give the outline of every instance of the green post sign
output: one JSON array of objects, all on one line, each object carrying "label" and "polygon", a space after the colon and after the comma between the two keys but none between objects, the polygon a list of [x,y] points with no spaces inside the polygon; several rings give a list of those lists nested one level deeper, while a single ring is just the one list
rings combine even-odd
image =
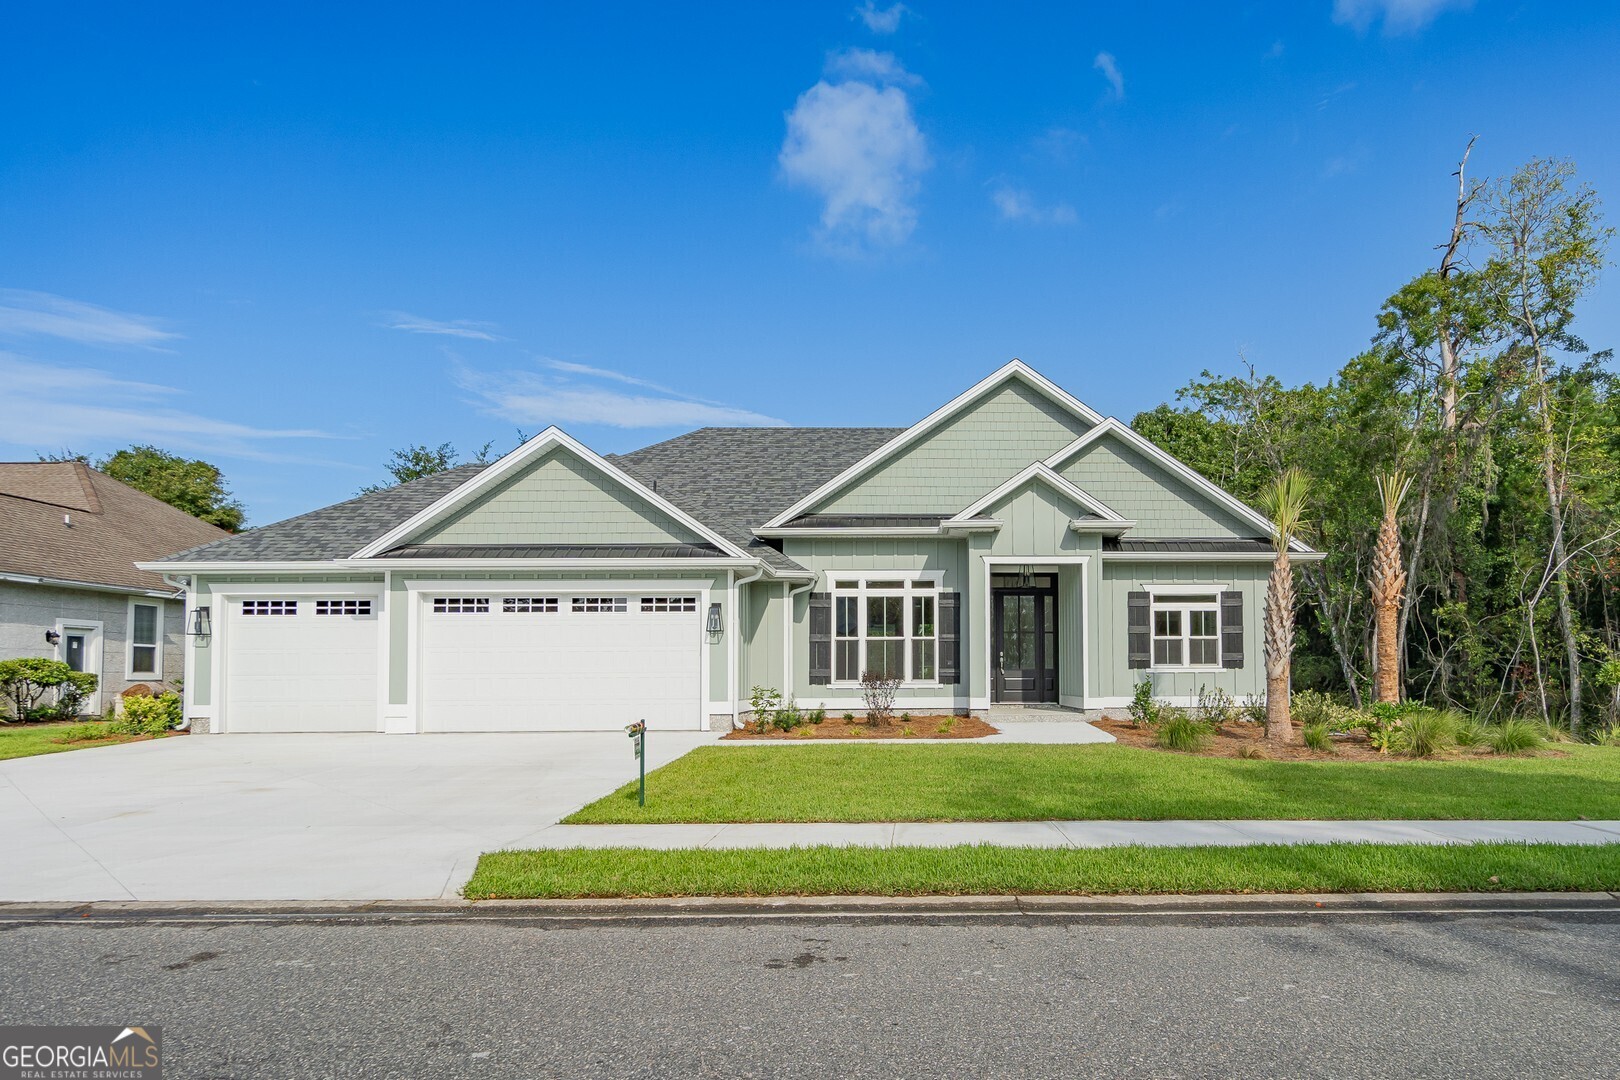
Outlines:
[{"label": "green post sign", "polygon": [[639,773],[638,805],[645,807],[645,743],[646,725],[645,721],[639,721],[626,727],[627,736],[633,741],[634,755],[638,762]]}]

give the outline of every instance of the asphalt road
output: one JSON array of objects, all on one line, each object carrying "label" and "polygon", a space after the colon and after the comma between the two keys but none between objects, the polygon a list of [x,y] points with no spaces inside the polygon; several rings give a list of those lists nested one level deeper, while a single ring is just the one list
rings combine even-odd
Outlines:
[{"label": "asphalt road", "polygon": [[541,924],[530,922],[0,925],[0,1022],[161,1024],[169,1077],[883,1077],[1612,1077],[1620,1073],[1620,920],[1613,913],[1513,915],[1119,919],[814,920]]}]

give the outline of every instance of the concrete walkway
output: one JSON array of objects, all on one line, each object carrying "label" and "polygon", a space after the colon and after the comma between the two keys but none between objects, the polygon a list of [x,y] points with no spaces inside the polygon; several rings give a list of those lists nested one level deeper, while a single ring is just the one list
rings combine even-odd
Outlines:
[{"label": "concrete walkway", "polygon": [[1071,719],[1015,721],[1000,719],[992,721],[997,730],[997,734],[973,739],[906,739],[884,738],[836,739],[796,739],[720,740],[716,745],[728,747],[769,745],[774,746],[820,745],[919,746],[979,745],[991,743],[1067,744],[1114,743],[1115,737],[1083,720]]},{"label": "concrete walkway", "polygon": [[526,846],[546,848],[781,848],[817,845],[888,847],[974,845],[1091,848],[1125,845],[1176,846],[1336,843],[1423,844],[1431,845],[1503,841],[1591,844],[1620,843],[1620,821],[1382,821],[1238,820],[1230,821],[1045,821],[1023,822],[677,824],[644,825],[554,825],[526,839]]}]

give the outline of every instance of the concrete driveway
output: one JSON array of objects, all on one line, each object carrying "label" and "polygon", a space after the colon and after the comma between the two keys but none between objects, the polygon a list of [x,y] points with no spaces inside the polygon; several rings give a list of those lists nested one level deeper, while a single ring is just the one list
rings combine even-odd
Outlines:
[{"label": "concrete driveway", "polygon": [[[627,736],[616,732],[568,734],[462,734],[399,736],[363,734],[191,736],[0,762],[0,900],[200,900],[421,899],[457,895],[482,851],[516,846],[568,813],[635,777],[635,764]],[[718,738],[720,733],[650,733],[648,770]]]}]

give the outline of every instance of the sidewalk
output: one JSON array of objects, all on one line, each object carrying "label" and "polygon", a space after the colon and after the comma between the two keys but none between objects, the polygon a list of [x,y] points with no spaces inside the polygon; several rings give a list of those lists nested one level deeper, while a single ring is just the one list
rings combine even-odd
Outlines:
[{"label": "sidewalk", "polygon": [[973,845],[1092,848],[1123,845],[1176,846],[1337,843],[1446,844],[1504,841],[1573,844],[1620,843],[1620,821],[1433,821],[1208,820],[1202,821],[1044,821],[1022,822],[672,824],[644,825],[554,825],[524,840],[523,846],[545,848],[779,848],[820,845],[885,847]]}]

